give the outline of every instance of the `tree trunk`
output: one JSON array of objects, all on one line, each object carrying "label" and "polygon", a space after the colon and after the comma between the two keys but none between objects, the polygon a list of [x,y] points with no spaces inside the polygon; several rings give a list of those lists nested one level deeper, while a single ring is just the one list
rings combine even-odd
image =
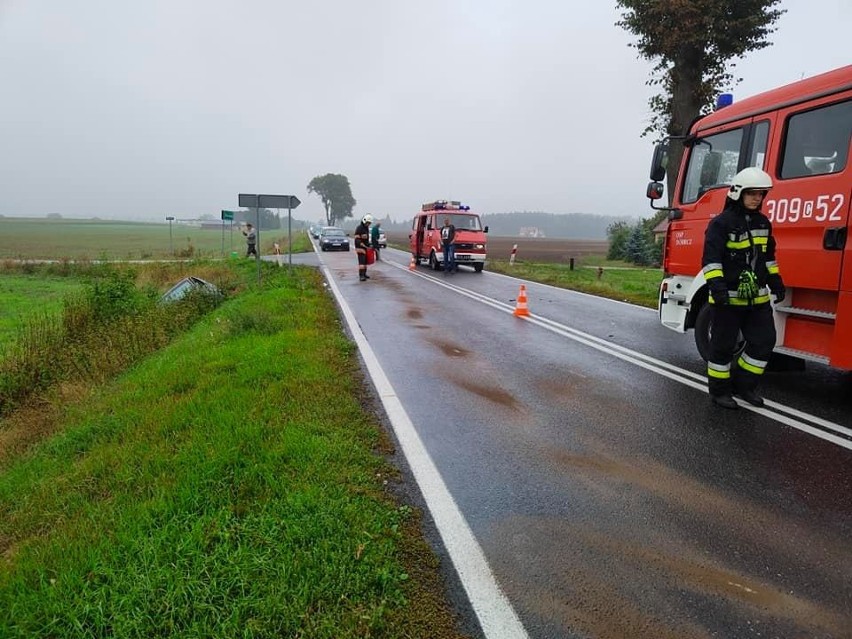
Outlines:
[{"label": "tree trunk", "polygon": [[[702,104],[696,97],[700,91],[702,79],[702,73],[698,62],[701,58],[700,54],[685,54],[681,59],[677,61],[671,71],[671,94],[672,98],[671,109],[671,118],[668,129],[668,134],[674,136],[684,136],[688,134],[688,129],[693,120],[700,114]],[[667,169],[667,189],[669,205],[673,203],[675,187],[685,148],[680,139],[669,142]]]}]

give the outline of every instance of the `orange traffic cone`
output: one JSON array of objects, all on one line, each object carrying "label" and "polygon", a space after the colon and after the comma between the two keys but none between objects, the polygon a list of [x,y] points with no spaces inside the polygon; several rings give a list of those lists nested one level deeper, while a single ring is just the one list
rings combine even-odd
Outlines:
[{"label": "orange traffic cone", "polygon": [[416,261],[414,255],[412,255],[411,258],[409,266],[409,270],[416,270]]},{"label": "orange traffic cone", "polygon": [[522,317],[531,316],[527,305],[527,298],[525,285],[521,284],[516,304],[516,308],[512,314],[518,317]]}]

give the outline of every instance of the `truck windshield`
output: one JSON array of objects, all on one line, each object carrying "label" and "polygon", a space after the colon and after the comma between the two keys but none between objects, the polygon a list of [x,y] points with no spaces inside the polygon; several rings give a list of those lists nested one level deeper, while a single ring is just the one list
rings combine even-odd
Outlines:
[{"label": "truck windshield", "polygon": [[481,231],[482,229],[479,217],[474,215],[450,214],[442,214],[438,216],[438,228],[444,226],[444,221],[447,217],[458,232],[460,230]]},{"label": "truck windshield", "polygon": [[694,144],[691,149],[682,192],[682,203],[688,203],[695,202],[705,192],[711,188],[724,185],[729,185],[737,170],[743,133],[742,128],[733,130],[706,137]]}]

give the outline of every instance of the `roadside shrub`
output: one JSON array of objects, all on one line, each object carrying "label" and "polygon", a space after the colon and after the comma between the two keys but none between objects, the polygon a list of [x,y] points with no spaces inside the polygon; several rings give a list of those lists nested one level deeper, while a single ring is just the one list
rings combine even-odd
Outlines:
[{"label": "roadside shrub", "polygon": [[221,297],[205,294],[202,290],[194,291],[178,302],[162,305],[156,290],[149,286],[144,290],[135,287],[133,271],[102,268],[81,293],[66,298],[60,316],[35,315],[26,321],[0,361],[0,417],[34,394],[64,380],[102,380],[118,373],[149,354],[163,347],[176,335],[186,330],[221,301]]}]

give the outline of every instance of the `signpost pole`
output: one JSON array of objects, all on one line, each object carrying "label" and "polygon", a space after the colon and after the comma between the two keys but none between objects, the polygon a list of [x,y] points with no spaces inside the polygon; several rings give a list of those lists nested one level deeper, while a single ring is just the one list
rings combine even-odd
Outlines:
[{"label": "signpost pole", "polygon": [[[292,246],[291,223],[291,208],[292,207],[288,206],[288,271],[292,266]],[[292,205],[292,200],[289,204]]]},{"label": "signpost pole", "polygon": [[256,256],[257,270],[258,284],[261,280],[261,267],[259,249],[261,245],[260,238],[260,218],[259,216],[260,204],[259,200],[260,198],[259,194],[256,198],[256,206],[255,210],[256,214]]},{"label": "signpost pole", "polygon": [[174,257],[173,240],[172,227],[172,223],[175,218],[172,216],[167,216],[166,219],[169,223],[170,239],[170,252],[173,258]]}]

